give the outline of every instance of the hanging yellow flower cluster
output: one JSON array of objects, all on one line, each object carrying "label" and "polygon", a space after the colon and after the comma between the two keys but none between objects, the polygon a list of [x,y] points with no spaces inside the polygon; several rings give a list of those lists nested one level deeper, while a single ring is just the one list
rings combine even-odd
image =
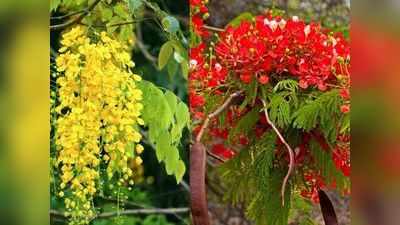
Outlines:
[{"label": "hanging yellow flower cluster", "polygon": [[143,106],[141,103],[142,93],[135,85],[140,81],[141,77],[132,73],[130,69],[134,66],[128,51],[128,46],[114,39],[103,32],[99,34],[88,32],[83,26],[77,26],[62,35],[60,54],[56,60],[58,74],[57,83],[57,96],[58,104],[55,109],[57,115],[55,133],[57,153],[56,167],[61,169],[60,175],[61,179],[59,196],[64,198],[68,216],[72,219],[70,224],[87,224],[95,215],[93,200],[94,195],[99,191],[101,170],[111,179],[117,179],[118,185],[133,184],[132,178],[134,173],[127,162],[132,160],[138,165],[142,163],[142,159],[138,156],[143,150],[143,146],[139,144],[141,137],[138,129],[144,122],[140,117]]}]

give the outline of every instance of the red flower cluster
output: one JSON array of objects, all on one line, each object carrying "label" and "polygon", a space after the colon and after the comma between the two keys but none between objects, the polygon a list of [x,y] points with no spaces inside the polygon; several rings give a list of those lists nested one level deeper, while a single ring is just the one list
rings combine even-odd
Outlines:
[{"label": "red flower cluster", "polygon": [[235,156],[235,152],[230,149],[226,147],[222,144],[217,144],[212,147],[212,151],[213,153],[222,157],[225,159],[229,159]]},{"label": "red flower cluster", "polygon": [[[333,34],[314,23],[308,24],[295,17],[286,20],[282,17],[264,16],[257,16],[254,21],[244,21],[236,27],[228,26],[224,32],[219,33],[218,39],[215,44],[208,46],[202,40],[210,40],[209,32],[204,28],[204,21],[208,16],[208,11],[205,5],[208,0],[190,0],[192,31],[198,37],[197,44],[190,49],[189,99],[192,116],[195,120],[203,121],[206,102],[205,96],[221,95],[223,90],[257,81],[261,85],[272,83],[291,77],[299,81],[299,85],[302,89],[316,88],[320,91],[325,91],[331,88],[339,89],[344,104],[340,107],[341,112],[347,114],[350,110],[350,77],[349,70],[350,52],[349,43],[339,34]],[[312,139],[318,143],[324,151],[330,154],[335,165],[345,176],[350,176],[350,141],[348,137],[339,136],[336,147],[332,150],[322,134],[314,130],[310,132],[301,132],[302,140],[295,150],[295,164],[306,168],[303,176],[306,183],[301,195],[318,203],[318,190],[327,186],[335,187],[335,183],[331,184],[326,182],[319,169],[315,168],[315,163],[311,153],[309,144]],[[211,152],[225,159],[229,159],[235,156],[233,149],[240,149],[254,140],[240,133],[230,141],[230,148],[223,144],[228,140],[229,129],[236,126],[237,122],[252,109],[248,107],[239,110],[239,106],[234,105],[229,107],[224,113],[224,124],[215,119],[210,121],[207,134],[212,138]],[[264,113],[260,113],[258,119],[253,129],[256,139],[260,138],[267,132],[272,132]],[[285,147],[277,137],[276,146],[276,155],[286,155]],[[253,105],[261,105],[257,97]],[[200,125],[194,129],[194,135],[199,131]]]},{"label": "red flower cluster", "polygon": [[305,88],[312,86],[318,87],[319,90],[323,91],[327,89],[327,84],[331,81],[336,82],[336,74],[347,74],[344,70],[344,62],[350,57],[349,45],[341,35],[337,35],[331,36],[318,25],[313,23],[308,25],[296,17],[291,18],[287,21],[280,17],[264,16],[257,16],[254,22],[243,21],[238,27],[229,26],[226,31],[220,34],[220,39],[215,48],[217,54],[217,58],[221,63],[223,67],[235,72],[244,83],[249,83],[252,79],[257,78],[260,84],[267,84],[272,74],[281,75],[289,75],[298,77],[300,87]]},{"label": "red flower cluster", "polygon": [[[343,175],[349,177],[350,175],[350,136],[346,135],[339,135],[337,139],[338,143],[335,149],[331,149],[327,143],[323,135],[315,131],[310,132],[312,133],[305,133],[302,138],[303,142],[300,144],[298,153],[296,151],[296,164],[303,164],[308,166],[306,167],[312,168],[313,163],[314,159],[309,150],[309,142],[313,139],[318,143],[322,151],[328,152],[332,155],[332,159],[337,169],[343,173]],[[304,172],[303,177],[307,184],[307,186],[302,190],[301,194],[302,196],[311,200],[316,203],[319,203],[318,190],[327,187],[328,184],[332,188],[336,188],[336,182],[327,183],[327,182],[318,169],[314,168],[311,170]]]},{"label": "red flower cluster", "polygon": [[207,37],[209,36],[209,32],[204,28],[204,24],[203,20],[207,18],[208,18],[209,14],[208,13],[208,8],[204,5],[209,1],[205,0],[190,0],[191,18],[191,27],[193,30],[193,32],[202,37]]},{"label": "red flower cluster", "polygon": [[344,175],[349,177],[351,172],[350,157],[350,145],[349,147],[350,140],[350,136],[348,135],[339,135],[337,139],[338,143],[335,149],[333,150],[332,155],[333,162],[334,162],[337,169],[341,171]]},{"label": "red flower cluster", "polygon": [[304,179],[308,185],[309,186],[308,189],[303,189],[301,192],[301,196],[302,196],[309,199],[315,203],[319,203],[319,199],[318,190],[325,187],[326,186],[323,178],[320,173],[313,171],[308,171],[303,175]]}]

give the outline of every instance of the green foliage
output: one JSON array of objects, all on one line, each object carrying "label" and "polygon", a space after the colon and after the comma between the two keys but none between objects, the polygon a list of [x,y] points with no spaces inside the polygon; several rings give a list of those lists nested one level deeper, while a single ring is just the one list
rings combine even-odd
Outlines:
[{"label": "green foliage", "polygon": [[340,96],[338,90],[333,90],[321,94],[314,99],[307,99],[293,115],[293,123],[294,127],[305,130],[305,131],[309,131],[319,126],[328,140],[329,142],[333,142],[336,137],[337,131],[336,127],[340,120],[339,116],[343,116],[340,112],[340,107],[343,101]]},{"label": "green foliage", "polygon": [[136,16],[137,13],[139,9],[141,9],[143,6],[144,5],[142,0],[126,0],[130,11],[132,14]]},{"label": "green foliage", "polygon": [[267,98],[269,103],[267,107],[269,111],[269,115],[271,120],[277,127],[286,129],[290,125],[292,121],[292,112],[296,110],[299,104],[298,93],[298,81],[290,79],[286,79],[278,82],[273,88],[271,92],[263,89]]},{"label": "green foliage", "polygon": [[158,58],[158,65],[160,70],[164,68],[167,64],[170,58],[174,51],[173,46],[173,42],[171,41],[167,41],[169,42],[164,43],[160,50],[160,52]]},{"label": "green foliage", "polygon": [[146,126],[148,129],[148,138],[151,144],[155,145],[156,155],[159,162],[164,162],[166,170],[168,175],[174,175],[178,183],[181,181],[186,169],[184,162],[180,159],[178,147],[182,134],[184,128],[189,126],[190,118],[187,106],[176,97],[172,92],[168,91],[164,92],[150,82],[142,81],[139,86],[143,93],[143,102],[144,106],[142,115]]},{"label": "green foliage", "polygon": [[149,215],[144,218],[136,217],[121,216],[112,220],[106,219],[95,220],[92,225],[175,225],[173,224],[168,222],[165,216],[163,215]]},{"label": "green foliage", "polygon": [[285,79],[287,80],[282,80],[277,83],[273,89],[274,92],[284,91],[288,91],[292,93],[296,93],[297,92],[299,88],[298,83],[298,81],[291,79]]},{"label": "green foliage", "polygon": [[289,214],[289,221],[299,221],[299,225],[317,225],[317,224],[312,217],[311,219],[311,213],[313,209],[313,207],[312,203],[308,200],[298,195],[292,195],[291,208]]},{"label": "green foliage", "polygon": [[238,156],[224,164],[221,169],[222,175],[224,182],[228,188],[225,194],[225,199],[230,201],[233,205],[244,203],[246,207],[246,213],[249,218],[253,219],[256,225],[286,225],[288,220],[290,204],[291,187],[290,183],[286,189],[285,200],[286,204],[283,207],[280,194],[281,185],[286,172],[286,168],[282,168],[274,164],[276,136],[274,132],[267,132],[264,136],[248,149],[241,151]]},{"label": "green foliage", "polygon": [[57,10],[58,7],[61,2],[61,0],[50,0],[50,12],[53,11]]},{"label": "green foliage", "polygon": [[180,28],[178,20],[174,17],[169,15],[165,17],[164,17],[161,22],[163,26],[164,30],[170,33],[176,33]]},{"label": "green foliage", "polygon": [[350,133],[350,114],[348,114],[344,116],[341,123],[342,124],[340,129],[339,133],[343,134],[344,133]]},{"label": "green foliage", "polygon": [[320,170],[322,174],[321,174],[326,180],[328,184],[335,182],[339,190],[344,190],[349,184],[349,179],[344,176],[342,172],[337,169],[332,160],[330,153],[322,149],[320,145],[314,141],[311,141],[310,146],[310,150],[318,170]]},{"label": "green foliage", "polygon": [[255,221],[255,225],[287,225],[288,221],[290,205],[291,191],[291,185],[288,185],[285,194],[285,204],[286,205],[282,206],[282,201],[280,193],[282,182],[285,175],[285,171],[276,168],[271,170],[267,177],[261,177],[257,180],[264,186],[259,186],[259,188],[263,188],[264,192],[259,191],[247,209],[247,216]]},{"label": "green foliage", "polygon": [[251,13],[247,12],[245,12],[236,17],[232,20],[231,21],[228,25],[230,25],[234,27],[237,27],[241,22],[246,20],[248,21],[252,21],[254,17]]},{"label": "green foliage", "polygon": [[291,120],[291,116],[290,118],[291,113],[290,102],[285,99],[281,94],[277,94],[279,95],[274,95],[270,101],[268,108],[270,109],[269,111],[269,115],[272,122],[276,125],[281,128],[283,128],[290,124]]},{"label": "green foliage", "polygon": [[185,78],[187,79],[188,73],[188,57],[186,49],[178,42],[175,40],[171,40],[166,42],[165,42],[161,48],[158,57],[158,66],[160,70],[164,68],[164,67],[168,65],[168,72],[171,78],[172,78],[175,73],[176,73],[177,67],[179,64],[181,67],[182,73]]},{"label": "green foliage", "polygon": [[237,123],[234,128],[230,130],[228,140],[232,142],[233,138],[240,134],[246,135],[246,136],[250,134],[254,127],[254,126],[258,120],[258,116],[260,109],[259,107],[254,107],[254,108],[240,119]]}]

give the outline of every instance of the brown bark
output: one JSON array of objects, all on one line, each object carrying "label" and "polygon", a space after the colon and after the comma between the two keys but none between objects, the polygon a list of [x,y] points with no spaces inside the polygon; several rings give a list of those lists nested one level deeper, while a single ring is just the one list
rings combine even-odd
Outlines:
[{"label": "brown bark", "polygon": [[207,203],[206,186],[205,180],[206,168],[206,149],[204,145],[199,142],[195,142],[191,148],[190,159],[190,172],[191,206],[192,219],[194,225],[210,225]]}]

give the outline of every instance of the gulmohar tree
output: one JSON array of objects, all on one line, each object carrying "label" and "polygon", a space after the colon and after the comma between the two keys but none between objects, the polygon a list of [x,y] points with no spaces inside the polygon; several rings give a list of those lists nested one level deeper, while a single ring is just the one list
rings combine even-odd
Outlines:
[{"label": "gulmohar tree", "polygon": [[224,199],[234,205],[243,206],[247,217],[259,225],[270,225],[287,224],[292,203],[301,201],[320,202],[324,215],[334,212],[323,190],[332,189],[347,195],[350,189],[350,120],[349,116],[350,106],[350,50],[347,38],[341,33],[333,32],[315,22],[306,23],[297,16],[287,17],[284,12],[276,9],[270,10],[258,16],[247,12],[240,15],[223,28],[217,28],[206,25],[204,21],[210,16],[206,6],[207,1],[191,0],[191,38],[189,87],[191,115],[196,125],[193,129],[194,142],[191,152],[191,172],[192,198],[197,200],[192,203],[192,213],[195,225],[210,224],[208,214],[205,179],[206,165],[211,165],[208,175],[216,174],[222,184]]}]

